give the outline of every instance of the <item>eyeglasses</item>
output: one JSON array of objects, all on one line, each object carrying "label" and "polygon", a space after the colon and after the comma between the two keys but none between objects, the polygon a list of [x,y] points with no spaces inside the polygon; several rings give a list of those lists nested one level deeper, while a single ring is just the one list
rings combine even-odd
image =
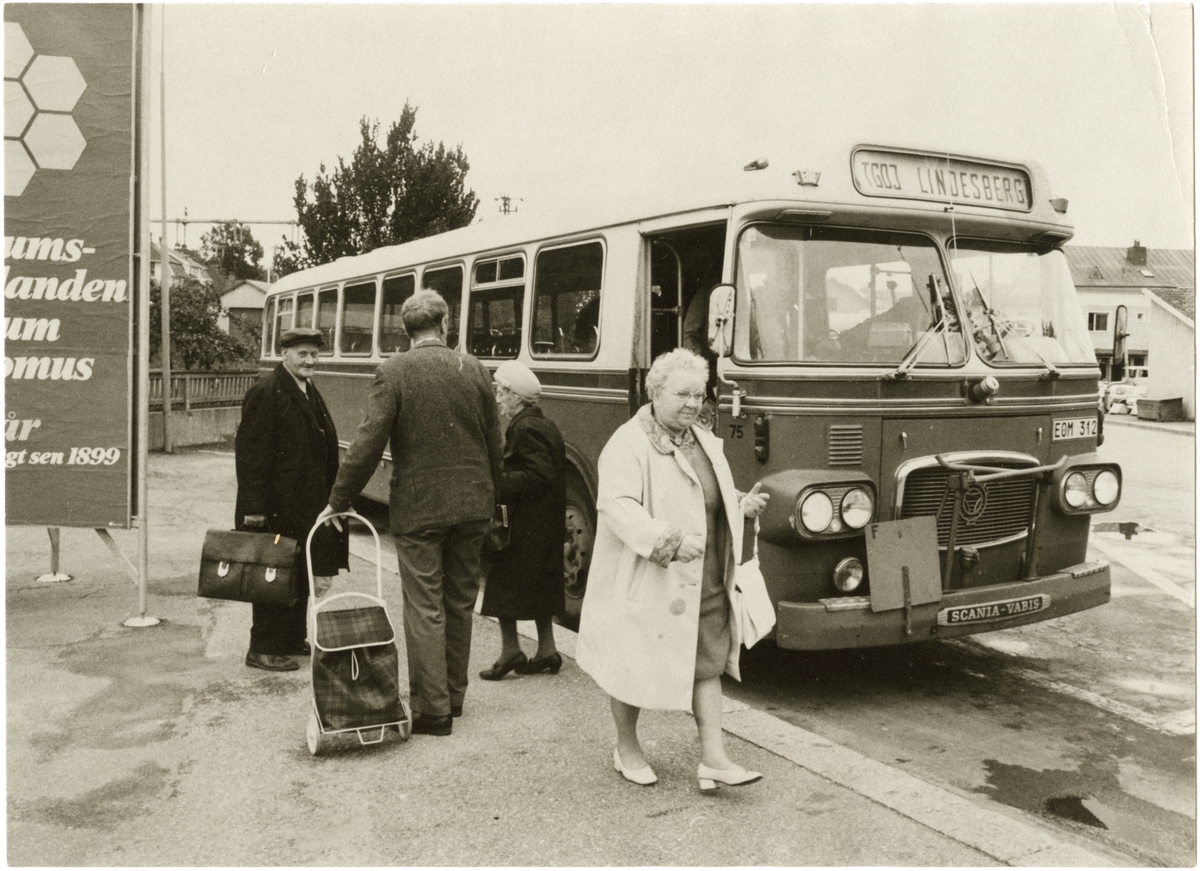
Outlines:
[{"label": "eyeglasses", "polygon": [[691,400],[698,404],[702,404],[707,397],[706,392],[694,392],[683,390],[674,392],[671,394],[675,397],[682,403],[686,403]]}]

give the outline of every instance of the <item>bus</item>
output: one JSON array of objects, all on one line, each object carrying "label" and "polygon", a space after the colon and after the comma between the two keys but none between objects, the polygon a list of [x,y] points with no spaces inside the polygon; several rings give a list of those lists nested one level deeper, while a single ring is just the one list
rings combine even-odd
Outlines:
[{"label": "bus", "polygon": [[[597,457],[611,434],[646,402],[644,376],[658,354],[697,341],[713,369],[710,424],[721,439],[739,489],[762,482],[771,499],[757,526],[758,559],[777,613],[774,642],[789,649],[840,649],[946,638],[1030,624],[1101,605],[1110,598],[1110,567],[1087,557],[1090,517],[1118,505],[1122,480],[1120,466],[1100,459],[1099,370],[1062,247],[1072,236],[1065,199],[1054,195],[1040,166],[904,147],[864,145],[804,151],[804,158],[778,167],[763,158],[653,203],[629,203],[553,216],[516,214],[307,269],[277,281],[264,309],[262,365],[279,361],[279,335],[293,325],[319,328],[328,352],[316,376],[346,447],[355,433],[376,366],[408,347],[399,308],[417,287],[435,290],[450,304],[450,344],[492,366],[513,358],[529,366],[543,383],[542,408],[563,432],[570,466],[563,535],[569,626],[582,605],[596,523]],[[391,459],[386,454],[364,495],[386,503]]]}]

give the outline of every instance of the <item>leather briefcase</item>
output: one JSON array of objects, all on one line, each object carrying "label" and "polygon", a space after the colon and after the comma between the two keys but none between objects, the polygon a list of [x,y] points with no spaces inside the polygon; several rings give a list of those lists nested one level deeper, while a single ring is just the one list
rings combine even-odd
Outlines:
[{"label": "leather briefcase", "polygon": [[271,533],[246,532],[222,530],[207,530],[203,547],[199,575],[198,596],[284,607],[295,605],[299,598],[298,542],[294,539]]}]

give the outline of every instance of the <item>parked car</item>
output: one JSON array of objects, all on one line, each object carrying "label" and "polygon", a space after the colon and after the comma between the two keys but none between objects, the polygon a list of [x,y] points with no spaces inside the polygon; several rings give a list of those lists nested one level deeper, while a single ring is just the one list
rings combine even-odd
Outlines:
[{"label": "parked car", "polygon": [[1108,413],[1123,413],[1136,414],[1136,407],[1137,399],[1145,397],[1147,391],[1145,386],[1132,381],[1111,382],[1107,387],[1103,399],[1103,410]]}]

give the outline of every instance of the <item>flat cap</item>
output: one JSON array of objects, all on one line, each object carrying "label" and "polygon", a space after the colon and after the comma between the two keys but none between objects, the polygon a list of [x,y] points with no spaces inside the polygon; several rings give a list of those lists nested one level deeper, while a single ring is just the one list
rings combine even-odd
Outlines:
[{"label": "flat cap", "polygon": [[500,364],[495,373],[494,380],[506,387],[514,393],[529,401],[535,401],[540,397],[541,385],[535,374],[526,366],[516,361],[509,360]]},{"label": "flat cap", "polygon": [[313,328],[300,327],[286,330],[280,336],[280,347],[285,349],[299,344],[313,344],[321,348],[324,342],[323,335],[320,330]]}]

